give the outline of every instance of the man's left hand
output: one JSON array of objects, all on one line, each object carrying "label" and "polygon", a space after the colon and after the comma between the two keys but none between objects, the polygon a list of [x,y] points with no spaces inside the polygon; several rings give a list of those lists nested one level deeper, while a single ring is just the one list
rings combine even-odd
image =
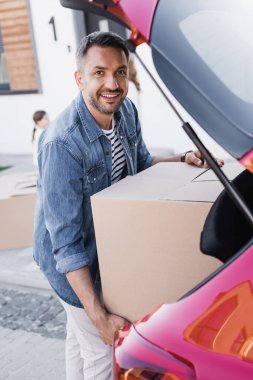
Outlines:
[{"label": "man's left hand", "polygon": [[[200,151],[198,150],[197,150],[190,152],[186,153],[185,158],[185,162],[190,165],[194,165],[203,168],[208,168],[209,166],[208,164],[203,158]],[[224,160],[216,158],[215,157],[216,162],[221,168],[224,164]]]}]

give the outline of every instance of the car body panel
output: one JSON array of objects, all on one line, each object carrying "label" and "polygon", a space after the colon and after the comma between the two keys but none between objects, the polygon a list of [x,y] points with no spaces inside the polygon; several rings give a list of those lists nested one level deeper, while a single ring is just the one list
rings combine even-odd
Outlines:
[{"label": "car body panel", "polygon": [[[202,286],[189,295],[176,303],[163,305],[154,312],[134,324],[136,332],[156,348],[167,352],[177,358],[181,358],[182,363],[192,363],[197,379],[205,380],[222,379],[237,380],[241,379],[250,380],[253,376],[253,357],[252,350],[253,328],[253,274],[252,270],[253,258],[252,240],[247,248]],[[121,361],[116,348],[115,355],[115,362]],[[140,360],[141,351],[140,349],[136,362]],[[121,341],[121,357],[124,345]],[[143,352],[142,360],[148,356]],[[152,353],[148,359],[152,364]],[[134,368],[134,361],[132,357],[132,364]]]},{"label": "car body panel", "polygon": [[253,149],[244,156],[240,159],[241,164],[245,166],[252,174],[253,172]]},{"label": "car body panel", "polygon": [[114,0],[96,0],[92,1],[88,0],[59,0],[62,6],[68,8],[79,10],[89,13],[92,13],[111,20],[116,22],[132,30],[133,25],[122,11],[120,7],[115,4]]},{"label": "car body panel", "polygon": [[145,37],[148,42],[150,38],[150,34],[153,20],[154,13],[158,2],[158,0],[147,0],[143,1],[129,0],[120,0],[119,5],[127,16],[133,23],[141,34]]}]

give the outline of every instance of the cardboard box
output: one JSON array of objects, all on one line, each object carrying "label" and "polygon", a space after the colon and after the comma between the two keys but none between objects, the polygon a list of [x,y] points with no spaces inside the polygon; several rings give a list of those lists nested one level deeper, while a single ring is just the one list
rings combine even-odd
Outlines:
[{"label": "cardboard box", "polygon": [[[206,217],[213,203],[223,188],[212,172],[180,163],[160,163],[132,177],[130,176],[110,187],[96,194],[91,198],[104,299],[106,305],[109,311],[122,316],[131,321],[137,320],[153,310],[162,303],[171,303],[178,299],[221,265],[220,261],[212,257],[206,256],[201,253],[199,247],[200,234]],[[244,169],[238,163],[225,165],[225,171],[231,180]]]},{"label": "cardboard box", "polygon": [[28,247],[32,246],[33,236],[34,215],[36,184],[36,175],[32,172],[13,173],[9,174],[8,172],[0,175],[0,250]]}]

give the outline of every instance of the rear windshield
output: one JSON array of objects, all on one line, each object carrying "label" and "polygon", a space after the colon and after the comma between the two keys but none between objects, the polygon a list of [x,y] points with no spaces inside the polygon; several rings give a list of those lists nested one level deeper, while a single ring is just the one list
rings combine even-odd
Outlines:
[{"label": "rear windshield", "polygon": [[240,7],[240,12],[236,13],[227,11],[203,10],[197,12],[187,17],[178,24],[183,34],[197,54],[210,68],[215,75],[237,96],[246,102],[253,103],[253,20],[249,18],[248,10],[253,8],[253,2],[249,1],[236,1],[236,6]]},{"label": "rear windshield", "polygon": [[203,1],[195,0],[160,0],[157,7],[151,34],[151,43],[153,59],[158,72],[165,84],[180,102],[209,134],[222,146],[236,158],[240,158],[253,148],[253,0],[207,0]]}]

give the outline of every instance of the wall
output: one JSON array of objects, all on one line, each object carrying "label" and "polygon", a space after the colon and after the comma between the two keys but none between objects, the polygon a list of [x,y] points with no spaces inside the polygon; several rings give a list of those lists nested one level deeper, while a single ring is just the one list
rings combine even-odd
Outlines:
[{"label": "wall", "polygon": [[[38,109],[44,109],[48,112],[51,119],[55,118],[69,103],[77,93],[77,88],[75,83],[73,74],[75,69],[75,56],[76,44],[73,23],[72,11],[61,7],[59,0],[30,0],[30,7],[34,40],[37,54],[38,70],[40,79],[42,92],[38,94],[6,95],[0,95],[0,153],[32,153],[31,135],[33,127],[32,118],[32,113]],[[55,42],[51,23],[49,24],[51,17],[55,18],[56,31],[58,40]]]}]

